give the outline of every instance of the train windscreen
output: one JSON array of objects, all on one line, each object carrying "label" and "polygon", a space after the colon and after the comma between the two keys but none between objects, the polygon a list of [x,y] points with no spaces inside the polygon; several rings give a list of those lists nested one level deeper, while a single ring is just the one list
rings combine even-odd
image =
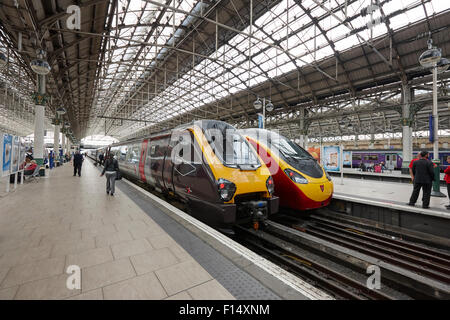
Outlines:
[{"label": "train windscreen", "polygon": [[239,168],[243,170],[255,170],[261,166],[257,156],[245,138],[239,134],[235,128],[227,124],[220,122],[208,122],[206,126],[204,122],[202,129],[208,142],[216,155],[222,163],[226,166]]}]

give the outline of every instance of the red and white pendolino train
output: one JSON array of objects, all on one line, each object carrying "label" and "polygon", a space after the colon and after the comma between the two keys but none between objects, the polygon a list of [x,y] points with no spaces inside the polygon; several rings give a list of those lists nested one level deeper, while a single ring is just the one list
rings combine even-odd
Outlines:
[{"label": "red and white pendolino train", "polygon": [[333,184],[330,177],[324,169],[308,152],[292,141],[275,132],[262,129],[246,129],[239,131],[252,145],[256,150],[260,158],[267,166],[274,180],[275,186],[275,195],[280,198],[280,206],[282,207],[300,211],[315,209],[326,206],[330,203],[333,192]]},{"label": "red and white pendolino train", "polygon": [[330,178],[318,162],[305,150],[293,142],[274,132],[258,129],[237,130],[225,122],[213,120],[200,120],[181,126],[169,131],[144,138],[117,143],[90,153],[91,157],[97,159],[100,152],[115,155],[122,173],[149,185],[163,194],[175,197],[187,204],[191,215],[219,229],[229,231],[234,223],[251,220],[255,225],[277,212],[279,206],[298,211],[320,208],[329,204],[334,189]]}]

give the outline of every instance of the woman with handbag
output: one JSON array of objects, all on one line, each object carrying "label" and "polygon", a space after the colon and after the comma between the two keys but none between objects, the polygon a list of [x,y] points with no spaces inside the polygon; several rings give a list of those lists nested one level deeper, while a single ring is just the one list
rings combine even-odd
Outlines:
[{"label": "woman with handbag", "polygon": [[110,153],[107,157],[106,162],[105,160],[104,168],[100,176],[102,176],[106,174],[106,192],[112,196],[114,195],[115,191],[115,181],[119,173],[119,169],[118,162],[115,156],[113,157]]}]

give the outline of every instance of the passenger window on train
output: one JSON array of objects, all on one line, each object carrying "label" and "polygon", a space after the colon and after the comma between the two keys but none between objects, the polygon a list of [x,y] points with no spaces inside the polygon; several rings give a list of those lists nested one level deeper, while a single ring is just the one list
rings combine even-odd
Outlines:
[{"label": "passenger window on train", "polygon": [[156,147],[155,145],[152,145],[150,149],[150,156],[154,156],[155,155]]}]

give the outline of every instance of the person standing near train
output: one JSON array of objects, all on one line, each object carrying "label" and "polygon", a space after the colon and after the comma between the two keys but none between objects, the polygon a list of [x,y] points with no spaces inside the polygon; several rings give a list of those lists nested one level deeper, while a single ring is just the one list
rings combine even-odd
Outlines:
[{"label": "person standing near train", "polygon": [[117,173],[119,170],[118,162],[115,157],[110,152],[107,156],[106,154],[106,159],[104,163],[104,168],[100,176],[102,176],[106,174],[106,192],[112,196],[114,196],[115,190],[115,182],[117,175]]},{"label": "person standing near train", "polygon": [[[449,166],[445,169],[444,173],[445,173],[444,179],[446,183],[449,200],[450,202],[450,166]],[[450,163],[450,156],[447,156],[447,163]],[[447,209],[450,210],[450,203],[449,201],[449,205],[446,206]]]},{"label": "person standing near train", "polygon": [[409,165],[409,171],[411,178],[411,182],[414,183],[414,175],[412,171],[413,163],[421,158],[421,154],[420,152],[418,153],[416,158],[412,159]]},{"label": "person standing near train", "polygon": [[73,176],[77,176],[76,175],[78,171],[78,176],[82,177],[81,176],[81,172],[82,164],[84,160],[83,156],[81,155],[80,151],[77,150],[73,158],[74,173]]},{"label": "person standing near train", "polygon": [[413,163],[412,170],[413,183],[414,183],[413,191],[409,201],[408,205],[414,206],[420,193],[421,188],[423,192],[422,204],[422,208],[427,209],[429,208],[430,197],[431,195],[432,183],[434,179],[434,174],[433,163],[427,159],[429,154],[427,151],[422,151],[420,154],[420,158]]}]

